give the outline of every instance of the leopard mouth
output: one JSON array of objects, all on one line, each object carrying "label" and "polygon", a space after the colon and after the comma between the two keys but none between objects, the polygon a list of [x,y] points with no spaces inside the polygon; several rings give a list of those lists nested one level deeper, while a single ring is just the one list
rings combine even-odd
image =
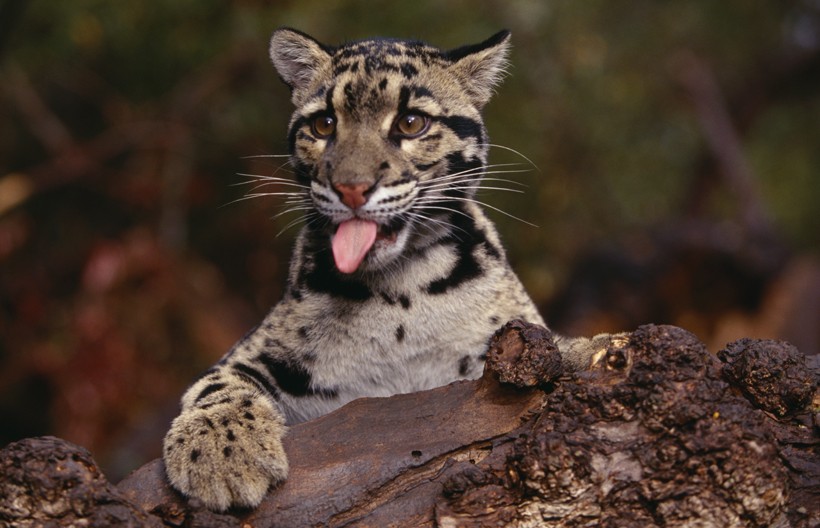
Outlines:
[{"label": "leopard mouth", "polygon": [[383,255],[387,248],[393,247],[398,242],[399,230],[396,225],[381,225],[372,220],[367,220],[353,217],[339,224],[331,238],[331,247],[335,263],[338,270],[343,273],[348,274],[355,272],[366,258],[374,258],[373,251]]},{"label": "leopard mouth", "polygon": [[376,239],[376,243],[380,242],[384,244],[393,244],[397,241],[398,235],[400,229],[392,226],[387,225],[387,226],[379,224],[377,231]]}]

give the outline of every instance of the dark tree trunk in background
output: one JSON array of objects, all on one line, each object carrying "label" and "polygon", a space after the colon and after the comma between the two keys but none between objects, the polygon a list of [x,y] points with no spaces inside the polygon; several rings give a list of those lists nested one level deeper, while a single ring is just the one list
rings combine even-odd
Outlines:
[{"label": "dark tree trunk in background", "polygon": [[817,376],[796,349],[780,341],[740,340],[713,357],[694,336],[676,327],[646,326],[613,342],[590,371],[564,376],[548,331],[513,321],[494,337],[484,378],[423,392],[380,399],[360,399],[325,417],[292,428],[285,441],[292,468],[288,481],[270,494],[257,510],[215,514],[185,501],[166,486],[160,460],[145,465],[116,486],[107,482],[86,450],[54,438],[27,439],[0,450],[0,522],[14,526],[67,525],[108,526],[414,526],[465,527],[494,526],[720,526],[801,527],[820,526],[820,468],[818,424]]}]

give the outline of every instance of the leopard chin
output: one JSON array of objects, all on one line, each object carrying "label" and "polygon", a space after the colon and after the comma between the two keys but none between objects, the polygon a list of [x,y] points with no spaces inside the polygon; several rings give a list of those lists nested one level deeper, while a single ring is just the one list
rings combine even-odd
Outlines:
[{"label": "leopard chin", "polygon": [[402,227],[397,230],[385,227],[379,226],[376,239],[372,246],[365,256],[359,267],[360,271],[372,273],[383,270],[397,263],[402,257],[408,247],[408,243],[411,238],[412,228],[409,226]]}]

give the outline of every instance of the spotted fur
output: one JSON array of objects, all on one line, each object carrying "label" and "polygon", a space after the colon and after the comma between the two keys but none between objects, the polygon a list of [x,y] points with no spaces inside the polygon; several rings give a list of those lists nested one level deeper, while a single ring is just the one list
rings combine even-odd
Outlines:
[{"label": "spotted fur", "polygon": [[[503,322],[515,318],[544,323],[509,264],[495,228],[473,198],[487,164],[488,138],[480,113],[505,71],[510,33],[501,32],[479,44],[445,52],[420,42],[372,39],[330,48],[297,31],[282,28],[273,34],[270,50],[272,62],[291,92],[295,108],[287,136],[301,205],[311,208],[294,248],[285,296],[262,321],[184,394],[181,414],[174,421],[164,441],[164,460],[171,485],[215,509],[258,505],[270,486],[286,477],[288,464],[280,442],[286,425],[323,415],[354,399],[422,390],[481,375],[488,338]],[[355,217],[377,223],[379,236],[353,273],[340,273],[329,247],[339,224]],[[561,346],[571,367],[581,365],[590,352],[589,340],[565,340]]]}]

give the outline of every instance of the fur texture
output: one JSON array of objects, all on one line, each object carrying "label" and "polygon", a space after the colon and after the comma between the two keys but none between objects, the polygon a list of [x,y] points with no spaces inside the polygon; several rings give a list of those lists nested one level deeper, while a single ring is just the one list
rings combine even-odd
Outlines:
[{"label": "fur texture", "polygon": [[[543,324],[540,315],[508,263],[496,230],[473,198],[487,167],[488,140],[480,112],[505,72],[510,35],[504,31],[479,44],[444,52],[419,42],[371,39],[330,48],[297,31],[282,28],[272,35],[270,53],[275,68],[291,90],[295,109],[287,136],[298,190],[294,199],[309,211],[291,260],[287,292],[266,318],[184,394],[181,415],[175,419],[163,445],[167,475],[175,488],[215,509],[259,504],[269,487],[287,476],[287,462],[281,443],[286,424],[318,417],[354,399],[422,390],[481,375],[488,337],[505,321],[516,318]],[[564,340],[561,347],[571,368],[583,366],[595,347],[589,340]],[[350,222],[351,229],[377,229],[375,243],[341,239],[340,225]],[[361,262],[351,261],[352,272],[340,272],[337,251],[367,251]]]}]

